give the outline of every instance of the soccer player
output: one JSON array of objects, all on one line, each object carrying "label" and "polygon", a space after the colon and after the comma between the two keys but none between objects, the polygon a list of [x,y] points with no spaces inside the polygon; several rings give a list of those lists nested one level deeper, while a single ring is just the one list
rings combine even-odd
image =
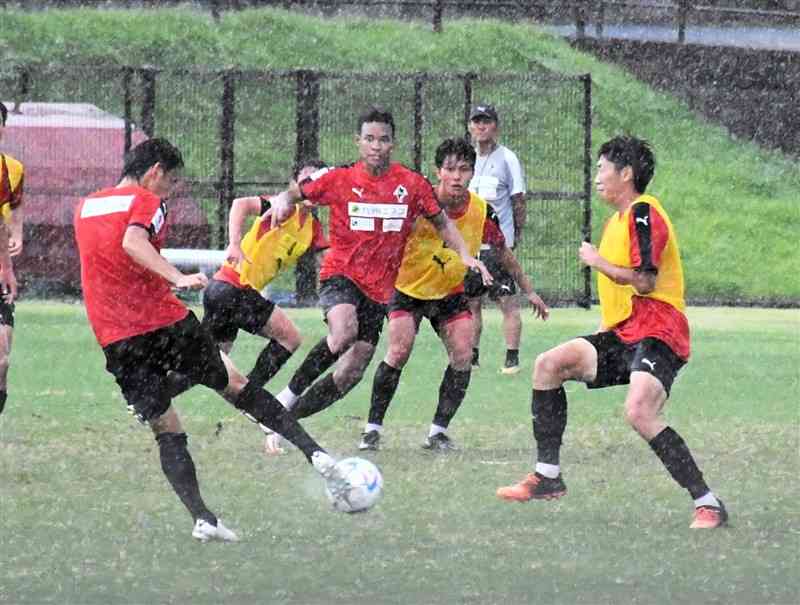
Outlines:
[{"label": "soccer player", "polygon": [[[435,450],[448,450],[454,447],[446,431],[463,400],[470,381],[473,325],[463,285],[466,268],[452,250],[448,248],[428,221],[418,220],[406,245],[403,259],[389,306],[389,343],[386,356],[375,372],[369,416],[359,446],[360,450],[378,450],[385,415],[398,386],[402,370],[409,358],[422,317],[426,317],[442,341],[448,354],[449,363],[440,385],[438,405],[423,448]],[[506,244],[495,213],[487,203],[467,188],[473,174],[476,155],[472,146],[464,139],[446,139],[436,148],[435,161],[438,184],[435,190],[439,204],[462,235],[471,254],[477,254],[482,243],[492,246],[501,262],[525,293],[537,316],[546,319],[549,312]]]},{"label": "soccer player", "polygon": [[[320,273],[320,301],[328,328],[328,335],[313,348],[278,398],[298,418],[309,416],[327,407],[342,397],[359,382],[372,357],[382,329],[386,306],[392,293],[405,244],[415,220],[419,215],[430,221],[450,247],[457,252],[467,267],[477,267],[490,279],[483,265],[470,254],[459,232],[438,206],[432,186],[422,175],[390,160],[396,134],[392,113],[372,106],[358,118],[355,140],[361,160],[349,166],[321,170],[271,200],[276,221],[283,220],[291,211],[290,204],[301,199],[330,207],[329,232],[330,248],[323,261]],[[313,384],[338,358],[339,362],[334,371]]]},{"label": "soccer player", "polygon": [[170,289],[201,289],[208,283],[203,273],[183,274],[158,253],[166,235],[167,204],[162,200],[170,195],[184,162],[179,150],[164,139],[154,139],[140,143],[126,155],[121,180],[117,185],[89,195],[78,203],[73,220],[81,265],[81,280],[88,319],[106,358],[106,369],[114,376],[131,411],[141,423],[149,423],[159,446],[162,470],[194,521],[192,536],[202,541],[213,539],[233,541],[238,537],[210,511],[201,497],[195,467],[187,447],[187,437],[169,394],[166,378],[168,371],[178,372],[218,392],[252,420],[279,431],[302,450],[317,471],[330,480],[335,480],[334,461],[269,393],[248,382],[202,328],[195,315],[180,302]]},{"label": "soccer player", "polygon": [[676,482],[688,491],[696,506],[691,528],[715,528],[726,524],[728,515],[723,504],[709,488],[686,443],[673,428],[666,425],[661,414],[678,371],[687,362],[690,352],[689,326],[685,314],[683,272],[675,230],[659,200],[644,193],[655,171],[655,158],[649,144],[631,136],[618,136],[600,146],[595,183],[598,194],[616,211],[605,225],[599,249],[585,241],[579,251],[580,260],[598,273],[597,287],[601,310],[600,332],[568,341],[538,356],[534,367],[532,403],[533,433],[537,448],[535,471],[513,486],[498,488],[497,495],[504,500],[557,499],[567,492],[560,471],[560,450],[567,419],[567,401],[563,382],[577,379],[592,388],[629,384],[625,404],[625,419],[653,450]]},{"label": "soccer player", "polygon": [[[498,215],[507,246],[513,250],[519,238],[526,219],[525,208],[526,180],[519,159],[513,151],[498,143],[499,117],[494,105],[480,104],[472,108],[468,126],[471,138],[477,152],[475,169],[469,188],[487,201]],[[488,288],[471,274],[467,276],[466,289],[475,322],[475,331],[472,362],[474,370],[479,367],[479,348],[482,329],[482,301],[484,294],[497,303],[502,313],[504,338],[506,343],[506,358],[500,372],[507,375],[517,374],[520,370],[519,363],[519,350],[522,327],[519,302],[514,279],[505,269],[491,248],[484,247],[480,255],[493,277],[493,283]]]},{"label": "soccer player", "polygon": [[[24,178],[24,167],[19,161],[8,155],[0,153],[0,213],[4,221],[0,228],[0,285],[2,292],[0,299],[0,414],[3,410],[7,399],[7,377],[10,361],[14,323],[14,303],[17,293],[17,284],[11,257],[17,255],[22,251],[23,239],[23,212],[22,205]],[[6,106],[0,102],[0,142],[6,124],[8,113]]]},{"label": "soccer player", "polygon": [[[290,219],[273,228],[271,224],[270,205],[266,196],[253,196],[234,199],[229,216],[229,242],[226,252],[227,260],[209,282],[203,295],[204,313],[202,324],[225,353],[229,354],[240,329],[269,339],[247,378],[255,386],[262,387],[277,373],[301,343],[300,333],[286,313],[274,303],[261,295],[261,290],[280,273],[295,265],[299,257],[309,250],[319,252],[329,247],[321,224],[303,203],[298,205]],[[187,377],[172,372],[169,376],[170,394],[174,397],[192,386]],[[302,180],[326,164],[318,161],[308,161],[292,174],[292,181]],[[258,216],[246,234],[242,238],[242,227],[247,216]]]}]

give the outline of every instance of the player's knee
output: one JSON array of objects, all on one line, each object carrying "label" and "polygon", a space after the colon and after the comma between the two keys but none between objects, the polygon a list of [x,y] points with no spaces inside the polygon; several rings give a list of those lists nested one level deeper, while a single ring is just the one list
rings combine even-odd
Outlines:
[{"label": "player's knee", "polygon": [[625,421],[635,430],[640,433],[647,432],[647,428],[654,419],[654,415],[650,411],[650,409],[646,402],[638,398],[627,399],[625,404],[624,415]]},{"label": "player's knee", "polygon": [[405,365],[410,357],[411,347],[405,344],[392,344],[387,351],[384,361],[389,365],[397,369],[402,369]]},{"label": "player's knee", "polygon": [[7,353],[2,353],[0,356],[0,375],[4,374],[8,370],[10,363],[10,355]]},{"label": "player's knee", "polygon": [[554,379],[560,379],[563,368],[563,364],[558,355],[552,351],[548,351],[537,355],[534,365],[534,376],[537,381],[550,381]]}]

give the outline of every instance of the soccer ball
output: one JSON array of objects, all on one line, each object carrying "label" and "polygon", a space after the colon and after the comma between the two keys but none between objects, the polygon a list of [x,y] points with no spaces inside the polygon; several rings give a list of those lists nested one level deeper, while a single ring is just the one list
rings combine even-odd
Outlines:
[{"label": "soccer ball", "polygon": [[377,466],[368,460],[356,457],[351,457],[340,460],[335,467],[335,473],[344,479],[344,486],[336,486],[335,482],[326,486],[326,493],[334,509],[340,512],[352,513],[366,510],[374,506],[381,496],[383,484],[383,478]]}]

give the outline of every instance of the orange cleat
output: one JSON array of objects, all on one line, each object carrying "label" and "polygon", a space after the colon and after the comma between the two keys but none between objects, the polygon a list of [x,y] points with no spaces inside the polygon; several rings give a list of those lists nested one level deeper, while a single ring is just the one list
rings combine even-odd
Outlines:
[{"label": "orange cleat", "polygon": [[496,493],[498,497],[504,500],[521,502],[533,499],[541,499],[545,500],[558,499],[566,494],[566,486],[563,481],[561,475],[554,479],[548,478],[538,473],[533,474],[529,473],[526,477],[515,485],[498,488]]},{"label": "orange cleat", "polygon": [[694,517],[690,527],[692,529],[712,529],[727,525],[728,519],[728,514],[722,501],[720,500],[719,507],[711,506],[700,506],[695,509]]}]

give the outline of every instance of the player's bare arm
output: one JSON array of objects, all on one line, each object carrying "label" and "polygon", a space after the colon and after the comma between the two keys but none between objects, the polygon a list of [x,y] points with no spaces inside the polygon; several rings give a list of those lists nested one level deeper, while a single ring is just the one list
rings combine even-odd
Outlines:
[{"label": "player's bare arm", "polygon": [[476,269],[480,271],[484,285],[489,285],[493,282],[493,278],[483,263],[479,260],[471,256],[462,236],[454,224],[447,216],[445,212],[440,212],[435,215],[427,218],[436,228],[446,245],[457,252],[465,266],[469,269]]},{"label": "player's bare arm", "polygon": [[22,251],[23,247],[23,234],[24,212],[22,205],[18,205],[11,213],[10,232],[8,246],[9,252],[12,257],[19,255]]},{"label": "player's bare arm", "polygon": [[526,198],[525,193],[519,193],[511,196],[514,227],[514,239],[515,243],[519,241],[521,234],[526,222]]},{"label": "player's bare arm", "polygon": [[641,271],[631,268],[614,265],[601,256],[595,246],[588,242],[583,242],[579,250],[579,258],[584,264],[600,272],[616,283],[622,285],[632,285],[639,294],[646,294],[654,290],[657,276],[656,272],[650,271]]},{"label": "player's bare arm", "polygon": [[261,198],[257,196],[235,198],[232,204],[229,216],[229,241],[226,251],[226,260],[232,263],[237,264],[243,261],[251,264],[251,260],[246,256],[241,249],[242,230],[245,219],[249,216],[260,214],[261,208]]},{"label": "player's bare arm", "polygon": [[202,289],[207,285],[208,280],[204,273],[184,274],[166,260],[150,242],[149,233],[145,228],[137,225],[131,225],[126,229],[122,244],[123,249],[135,262],[162,277],[177,288],[182,289]]},{"label": "player's bare arm", "polygon": [[293,181],[286,190],[270,198],[270,202],[272,211],[272,217],[271,226],[275,227],[288,219],[294,211],[294,203],[301,201],[303,198],[299,185]]},{"label": "player's bare arm", "polygon": [[498,249],[500,262],[508,273],[511,275],[526,297],[532,306],[533,310],[535,316],[543,320],[547,320],[549,316],[549,309],[541,298],[534,290],[531,281],[524,273],[521,266],[511,250],[506,245]]},{"label": "player's bare arm", "polygon": [[9,250],[9,227],[3,224],[0,228],[0,286],[2,289],[2,296],[4,301],[9,304],[13,302],[17,295],[17,283]]}]

